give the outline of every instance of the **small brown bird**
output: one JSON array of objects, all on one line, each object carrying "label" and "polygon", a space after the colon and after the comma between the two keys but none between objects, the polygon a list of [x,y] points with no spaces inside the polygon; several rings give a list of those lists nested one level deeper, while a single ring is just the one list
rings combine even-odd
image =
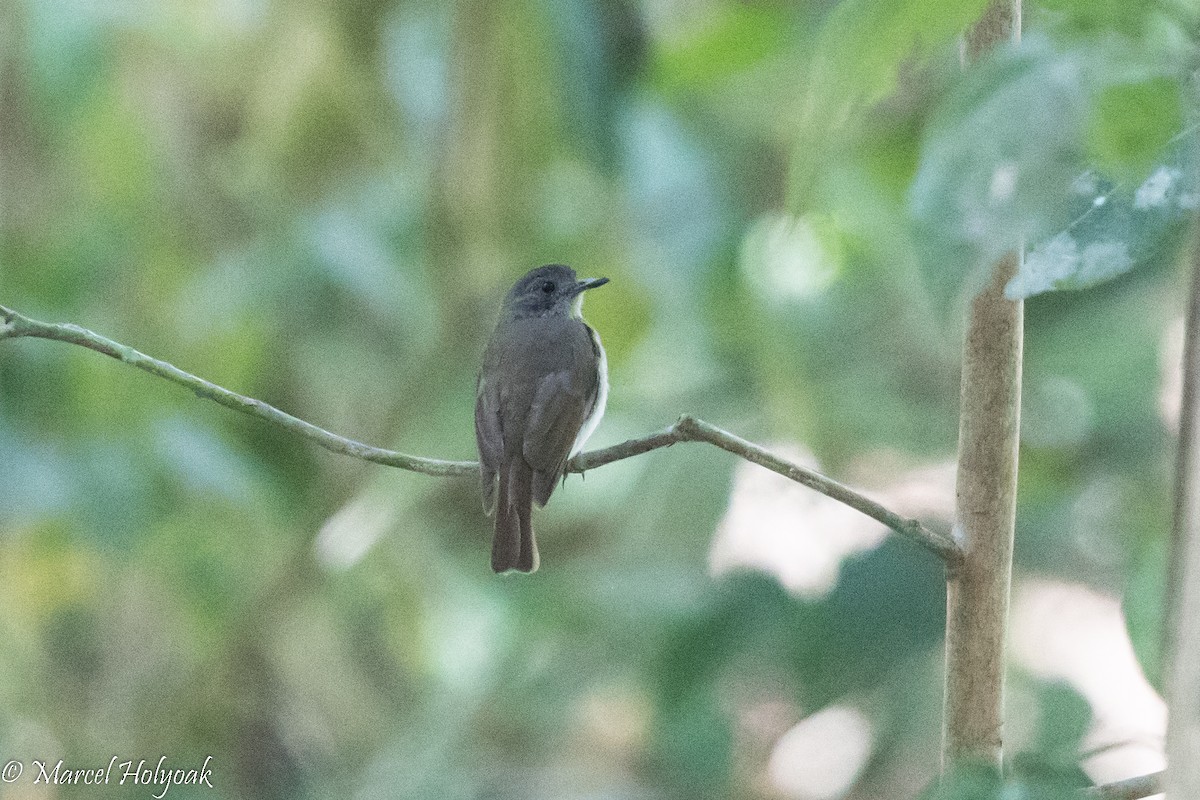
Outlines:
[{"label": "small brown bird", "polygon": [[532,503],[544,506],[563,476],[570,457],[579,452],[603,416],[608,391],[606,356],[598,335],[581,318],[583,292],[609,282],[607,278],[577,280],[574,270],[564,265],[546,265],[530,271],[514,285],[505,298],[499,320],[488,343],[477,382],[475,426],[480,459],[484,511],[495,514],[491,564],[496,573],[512,569],[529,573],[538,569],[539,557],[531,523]]}]

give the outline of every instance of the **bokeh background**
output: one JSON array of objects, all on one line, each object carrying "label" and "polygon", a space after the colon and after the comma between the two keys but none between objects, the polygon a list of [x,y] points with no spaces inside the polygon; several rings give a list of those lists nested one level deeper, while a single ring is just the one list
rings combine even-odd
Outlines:
[{"label": "bokeh background", "polygon": [[[898,510],[946,527],[951,514],[962,309],[992,255],[1023,240],[1040,256],[1016,292],[1108,283],[1029,299],[1007,749],[1028,788],[1121,778],[1160,767],[1165,710],[1154,689],[1178,390],[1186,215],[1196,205],[1189,130],[1197,16],[1188,2],[1027,2],[1025,43],[962,75],[956,35],[982,12],[978,0],[700,0],[0,0],[0,303],[41,319],[75,322],[334,431],[372,444],[443,458],[473,458],[473,376],[503,292],[528,267],[557,260],[612,283],[588,296],[586,314],[607,345],[613,390],[593,447],[648,433],[688,411],[870,491]],[[409,474],[341,457],[81,348],[40,340],[0,341],[0,757],[102,767],[114,755],[196,765],[211,754],[215,789],[171,788],[170,798],[767,798],[813,800],[919,797],[938,771],[944,581],[934,558],[848,510],[705,445],[683,444],[573,477],[537,517],[543,567],[533,578],[494,577],[488,568],[489,530],[474,481]],[[139,797],[141,788],[34,786],[30,770],[0,797]]]}]

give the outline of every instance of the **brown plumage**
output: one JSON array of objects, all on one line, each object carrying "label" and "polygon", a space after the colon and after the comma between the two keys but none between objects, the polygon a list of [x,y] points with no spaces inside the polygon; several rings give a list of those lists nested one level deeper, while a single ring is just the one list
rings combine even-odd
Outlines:
[{"label": "brown plumage", "polygon": [[574,271],[563,265],[550,265],[534,269],[515,284],[506,297],[498,323],[488,343],[478,380],[475,414],[476,437],[480,455],[484,510],[495,513],[492,555],[492,570],[532,572],[538,568],[539,558],[531,522],[532,504],[544,506],[563,476],[568,459],[581,448],[603,413],[607,392],[605,355],[597,334],[578,317],[582,291],[604,284],[608,279],[577,280]]}]

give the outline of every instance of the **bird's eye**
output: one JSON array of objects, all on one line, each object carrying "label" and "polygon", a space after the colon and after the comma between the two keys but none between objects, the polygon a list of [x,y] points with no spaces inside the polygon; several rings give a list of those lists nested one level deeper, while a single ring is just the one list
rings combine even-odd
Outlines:
[{"label": "bird's eye", "polygon": [[548,294],[553,293],[556,287],[555,283],[551,281],[548,281],[542,284],[541,289],[544,293]]}]

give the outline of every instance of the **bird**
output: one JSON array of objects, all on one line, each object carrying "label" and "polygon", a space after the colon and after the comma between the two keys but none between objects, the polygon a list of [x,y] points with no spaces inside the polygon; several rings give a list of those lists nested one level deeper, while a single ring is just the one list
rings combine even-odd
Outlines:
[{"label": "bird", "polygon": [[608,283],[608,278],[578,279],[571,266],[551,264],[534,268],[516,282],[503,299],[499,319],[487,343],[476,385],[475,423],[484,511],[495,516],[490,565],[494,572],[536,572],[540,562],[531,519],[533,502],[543,508],[564,475],[568,460],[580,451],[605,413],[608,391],[607,358],[598,333],[582,320],[583,292]]}]

